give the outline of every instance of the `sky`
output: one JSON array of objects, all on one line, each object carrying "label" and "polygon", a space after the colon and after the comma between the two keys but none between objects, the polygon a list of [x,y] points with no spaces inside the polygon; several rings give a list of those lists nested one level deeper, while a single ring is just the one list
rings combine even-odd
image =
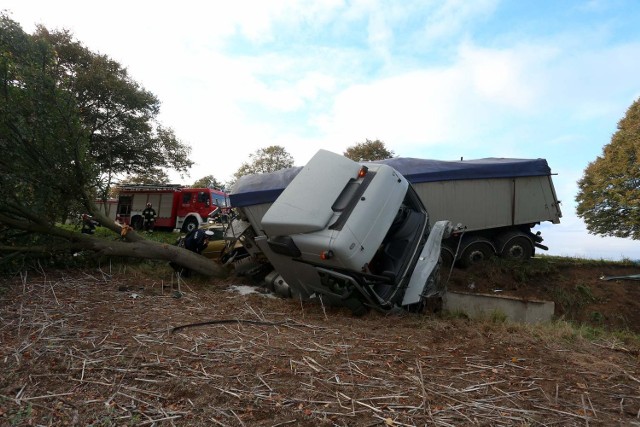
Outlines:
[{"label": "sky", "polygon": [[194,166],[183,184],[213,174],[218,181],[227,182],[250,154],[261,148],[279,144],[293,156],[296,165],[303,165],[321,148],[341,154],[356,143],[379,139],[397,156],[444,160],[474,159],[490,157],[541,158],[547,159],[563,213],[561,224],[542,223],[539,227],[551,255],[593,258],[640,260],[640,241],[590,235],[575,213],[577,184],[586,166],[600,155],[629,107],[640,95],[640,2],[636,0],[402,0],[321,0],[193,1],[180,3],[166,1],[4,0],[0,6],[30,34],[38,23],[50,29],[67,29],[90,50],[107,55],[128,69],[129,75],[162,101],[160,121],[191,147]]}]

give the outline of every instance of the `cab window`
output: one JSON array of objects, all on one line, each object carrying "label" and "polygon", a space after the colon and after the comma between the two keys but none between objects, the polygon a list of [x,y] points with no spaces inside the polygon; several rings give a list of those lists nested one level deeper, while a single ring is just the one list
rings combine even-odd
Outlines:
[{"label": "cab window", "polygon": [[199,192],[197,197],[197,201],[200,203],[204,203],[208,206],[210,202],[208,195],[204,192]]},{"label": "cab window", "polygon": [[221,196],[213,196],[212,195],[214,204],[219,207],[226,207],[226,203],[225,199]]}]

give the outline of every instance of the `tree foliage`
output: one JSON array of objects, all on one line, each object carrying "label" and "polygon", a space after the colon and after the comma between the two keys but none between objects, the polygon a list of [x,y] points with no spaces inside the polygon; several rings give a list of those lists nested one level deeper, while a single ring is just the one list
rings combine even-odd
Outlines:
[{"label": "tree foliage", "polygon": [[255,152],[249,155],[249,162],[244,162],[233,176],[237,179],[242,176],[250,174],[267,173],[287,168],[292,167],[294,163],[293,157],[283,147],[275,145],[256,150]]},{"label": "tree foliage", "polygon": [[620,120],[610,143],[604,146],[603,153],[587,166],[582,177],[578,182],[579,190],[576,198],[578,216],[584,220],[590,233],[602,235],[640,239],[640,98],[629,107],[624,118]]},{"label": "tree foliage", "polygon": [[169,176],[163,169],[159,168],[153,168],[143,173],[133,175],[129,175],[123,179],[123,183],[139,185],[142,184],[146,185],[151,184],[169,184]]},{"label": "tree foliage", "polygon": [[120,64],[106,56],[94,53],[75,40],[67,30],[51,32],[40,25],[32,37],[36,42],[49,46],[52,51],[50,78],[69,95],[73,97],[77,118],[85,131],[90,155],[99,173],[93,185],[100,190],[107,192],[113,181],[124,174],[143,175],[149,170],[170,168],[184,173],[194,164],[189,158],[190,148],[178,140],[172,129],[162,126],[156,119],[159,112],[160,102],[154,95],[132,79]]},{"label": "tree foliage", "polygon": [[172,130],[161,126],[156,120],[160,101],[128,76],[126,69],[106,56],[95,54],[73,39],[68,31],[50,32],[40,26],[32,36],[28,34],[4,13],[0,13],[0,167],[0,251],[14,254],[25,253],[46,253],[82,248],[113,254],[118,252],[132,256],[145,256],[152,253],[160,253],[172,260],[190,258],[190,254],[181,255],[172,248],[157,251],[136,232],[126,234],[126,241],[103,245],[94,237],[69,232],[56,225],[72,212],[86,212],[118,234],[122,229],[97,211],[94,202],[96,196],[105,195],[114,179],[127,173],[133,174],[168,167],[184,171],[193,163],[188,159],[189,149],[176,138]]},{"label": "tree foliage", "polygon": [[213,175],[207,175],[195,181],[191,186],[193,188],[210,188],[219,189],[224,188],[223,184],[218,181]]},{"label": "tree foliage", "polygon": [[348,158],[357,162],[364,161],[371,161],[388,159],[394,157],[394,152],[387,149],[385,143],[379,140],[373,140],[366,139],[365,142],[358,143],[347,148],[343,155]]}]

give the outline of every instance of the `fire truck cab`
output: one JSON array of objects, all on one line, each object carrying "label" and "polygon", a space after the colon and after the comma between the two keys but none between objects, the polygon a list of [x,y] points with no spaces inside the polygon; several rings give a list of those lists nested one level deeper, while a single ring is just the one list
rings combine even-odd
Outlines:
[{"label": "fire truck cab", "polygon": [[151,204],[156,213],[155,227],[162,228],[178,229],[184,232],[188,232],[196,228],[201,224],[207,222],[208,217],[218,209],[225,209],[227,205],[227,195],[219,190],[207,188],[188,188],[177,185],[125,185],[119,186],[119,193],[117,207],[116,220],[123,224],[127,224],[136,229],[142,229],[143,223],[142,213],[147,203]]}]

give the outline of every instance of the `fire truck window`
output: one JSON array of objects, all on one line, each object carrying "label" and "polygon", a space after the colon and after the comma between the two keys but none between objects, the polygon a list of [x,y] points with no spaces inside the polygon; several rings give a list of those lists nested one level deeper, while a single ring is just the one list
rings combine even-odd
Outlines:
[{"label": "fire truck window", "polygon": [[226,203],[224,199],[217,197],[214,196],[214,204],[217,206],[222,207],[226,207]]},{"label": "fire truck window", "polygon": [[208,196],[209,195],[203,192],[199,192],[198,195],[198,202],[207,204],[205,205],[209,207],[210,201]]},{"label": "fire truck window", "polygon": [[189,204],[191,200],[191,193],[185,193],[184,195],[183,193],[183,198],[182,203],[185,204]]},{"label": "fire truck window", "polygon": [[130,215],[131,209],[132,198],[129,196],[121,196],[119,197],[118,206],[118,215],[125,216],[126,216]]}]

